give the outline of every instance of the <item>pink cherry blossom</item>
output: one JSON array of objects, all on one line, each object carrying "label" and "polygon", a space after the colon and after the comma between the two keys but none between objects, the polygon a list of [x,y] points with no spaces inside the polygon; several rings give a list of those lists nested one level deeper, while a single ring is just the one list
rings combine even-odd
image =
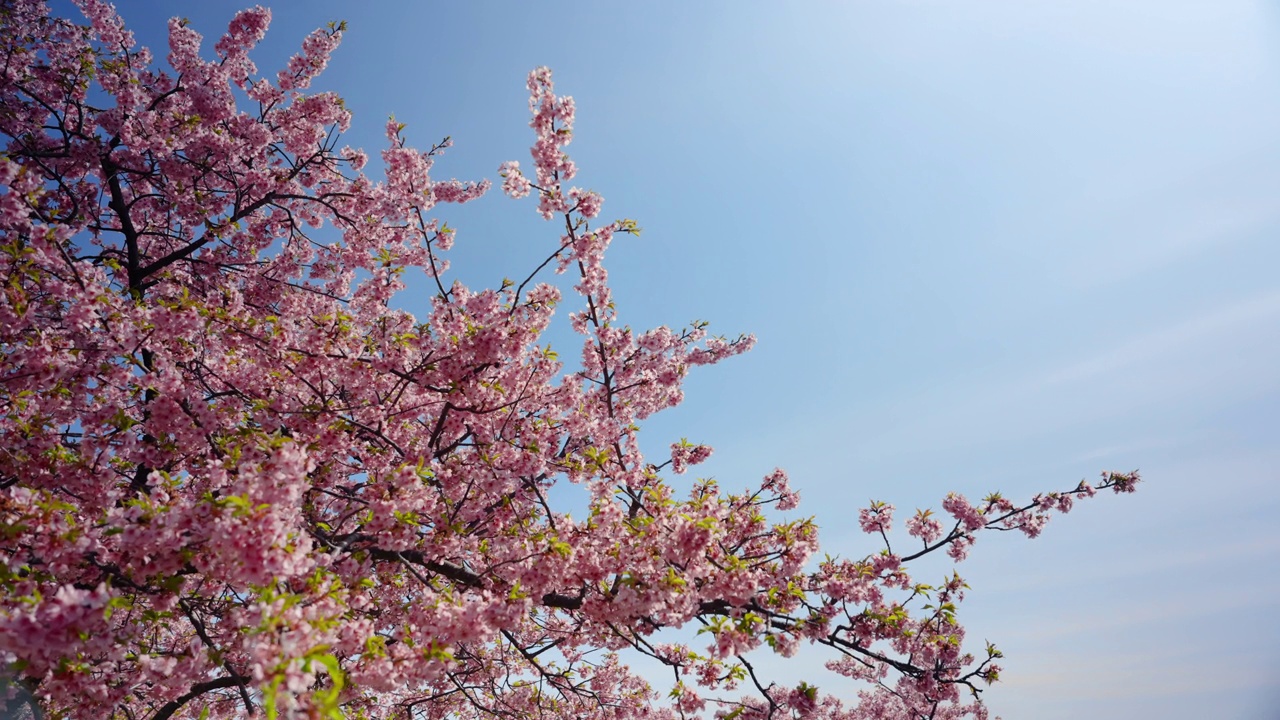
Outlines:
[{"label": "pink cherry blossom", "polygon": [[[263,73],[250,58],[272,19],[263,7],[239,12],[211,49],[185,20],[172,20],[162,69],[106,2],[78,0],[87,24],[55,18],[39,0],[10,0],[0,26],[6,64],[0,76],[0,435],[0,661],[48,717],[206,718],[289,717],[738,718],[987,718],[978,693],[1000,674],[998,649],[973,647],[956,615],[967,586],[955,572],[928,583],[912,576],[913,561],[941,550],[959,562],[990,528],[1039,535],[1050,516],[1103,489],[1132,493],[1140,477],[1120,472],[1018,505],[996,493],[977,506],[954,492],[941,502],[951,527],[921,509],[905,525],[924,547],[891,549],[893,505],[878,502],[858,512],[859,526],[880,539],[864,556],[814,562],[819,532],[780,468],[755,481],[671,478],[708,459],[712,448],[684,440],[648,458],[641,449],[640,422],[681,402],[688,371],[750,350],[753,337],[713,337],[707,327],[630,329],[613,299],[605,259],[612,241],[640,233],[635,220],[604,220],[602,196],[567,184],[579,171],[569,154],[576,104],[555,92],[549,69],[528,76],[533,141],[529,176],[512,160],[498,166],[504,193],[516,199],[536,192],[535,213],[556,223],[542,242],[546,258],[523,279],[475,289],[451,278],[448,252],[468,239],[440,217],[448,204],[481,200],[490,181],[441,180],[435,169],[450,141],[415,150],[403,122],[389,121],[377,178],[364,174],[370,155],[337,140],[353,118],[336,94],[308,92],[346,30],[340,23],[312,32],[282,69]],[[788,687],[763,678],[745,655],[765,645],[785,659],[818,644],[837,651],[827,677]],[[622,662],[624,650],[652,656],[670,673],[659,689]],[[577,347],[551,349],[544,335],[562,304]],[[410,286],[432,297],[421,318],[395,308],[396,294]],[[705,630],[690,646],[656,643],[655,632],[685,626]],[[568,482],[582,487],[586,510],[567,513],[552,490]],[[845,698],[825,691],[843,677],[864,685]],[[544,281],[543,268],[571,274],[572,291]],[[568,371],[556,352],[581,353]]]},{"label": "pink cherry blossom", "polygon": [[906,523],[906,527],[910,535],[920,538],[927,547],[943,535],[943,526],[938,520],[932,517],[932,511],[926,510],[918,510]]},{"label": "pink cherry blossom", "polygon": [[877,501],[872,503],[869,508],[864,508],[859,511],[859,524],[863,532],[871,534],[886,533],[891,529],[892,518],[895,507],[892,505]]}]

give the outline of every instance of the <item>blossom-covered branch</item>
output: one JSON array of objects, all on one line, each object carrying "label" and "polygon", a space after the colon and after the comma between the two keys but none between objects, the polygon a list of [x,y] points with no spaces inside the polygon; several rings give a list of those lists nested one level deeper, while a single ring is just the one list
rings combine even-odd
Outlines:
[{"label": "blossom-covered branch", "polygon": [[[711,711],[734,717],[929,718],[985,717],[975,692],[999,673],[993,645],[981,661],[965,649],[955,610],[965,585],[956,575],[933,587],[910,579],[907,562],[942,549],[959,561],[982,530],[1017,529],[1034,538],[1048,516],[1095,490],[1085,485],[1018,506],[995,495],[975,507],[956,494],[943,501],[952,528],[922,510],[906,526],[923,545],[909,555],[891,551],[892,505],[874,503],[858,520],[885,543],[884,553],[812,565],[818,530],[810,519],[788,519],[799,498],[780,469],[736,492],[702,478],[681,494],[665,479],[706,461],[712,449],[686,440],[654,459],[638,446],[641,421],[682,401],[686,373],[747,351],[754,339],[709,336],[706,324],[637,331],[622,323],[603,260],[614,237],[640,234],[634,220],[602,221],[602,196],[571,185],[574,102],[557,94],[545,67],[528,77],[534,139],[529,177],[514,160],[498,168],[507,195],[536,197],[536,212],[556,227],[541,262],[522,281],[479,290],[449,279],[448,254],[459,233],[436,218],[441,204],[477,200],[490,184],[432,178],[449,140],[415,151],[401,122],[388,122],[379,178],[366,176],[367,154],[339,143],[352,118],[336,94],[307,92],[346,30],[340,22],[311,34],[283,70],[263,76],[249,57],[271,20],[263,7],[238,13],[206,59],[201,36],[184,21],[172,20],[164,71],[102,0],[78,0],[85,22],[57,18],[36,0],[11,0],[0,15],[0,441],[0,659],[32,701],[49,716],[148,719],[216,717],[687,717]],[[867,683],[858,699],[771,684],[746,654],[765,645],[788,657],[806,643],[833,650],[832,672]],[[582,340],[580,369],[568,372],[542,337],[559,305]],[[672,673],[668,701],[623,662],[627,651],[655,657]],[[392,298],[412,282],[431,287],[431,306],[422,318],[392,307]],[[556,483],[577,483],[590,494],[584,518],[573,517],[552,502]],[[706,647],[663,643],[660,630],[701,626]],[[1132,490],[1137,474],[1109,474],[1097,489]],[[573,288],[562,291],[548,272],[570,273]]]}]

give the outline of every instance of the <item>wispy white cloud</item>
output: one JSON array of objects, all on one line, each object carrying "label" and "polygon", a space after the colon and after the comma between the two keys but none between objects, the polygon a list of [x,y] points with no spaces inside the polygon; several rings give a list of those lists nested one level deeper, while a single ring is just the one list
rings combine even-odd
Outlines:
[{"label": "wispy white cloud", "polygon": [[1071,457],[1068,462],[1075,465],[1088,463],[1099,460],[1118,457],[1131,456],[1155,450],[1161,450],[1174,447],[1181,441],[1186,441],[1184,437],[1164,435],[1157,437],[1143,437],[1122,443],[1097,446]]},{"label": "wispy white cloud", "polygon": [[[1014,374],[994,373],[978,381],[929,389],[895,399],[891,407],[895,421],[866,427],[855,450],[869,457],[919,452],[921,437],[930,437],[933,449],[988,443],[995,437],[1009,444],[1025,437],[1092,423],[1133,417],[1139,426],[1173,412],[1194,415],[1280,389],[1280,290],[1272,290],[1159,325],[1122,343],[1054,365],[1044,365]],[[1123,446],[1139,442],[1168,443],[1169,437],[1124,440]]]},{"label": "wispy white cloud", "polygon": [[1249,158],[1229,157],[1195,168],[1192,172],[1163,186],[1144,187],[1142,193],[1128,193],[1081,208],[1078,212],[1094,219],[1079,227],[1066,263],[1062,266],[1075,282],[1092,286],[1114,284],[1182,262],[1231,244],[1254,238],[1261,232],[1280,226],[1280,175],[1274,170],[1275,147],[1269,147]]},{"label": "wispy white cloud", "polygon": [[[1223,596],[1219,589],[1201,587],[1172,596],[1144,598],[1140,601],[1111,608],[1103,613],[1079,614],[1077,619],[1069,616],[1034,625],[1025,625],[1001,634],[1003,641],[1047,645],[1051,642],[1086,634],[1099,637],[1109,631],[1144,629],[1158,631],[1194,625],[1186,621],[1196,618],[1252,615],[1251,611],[1263,610],[1272,614],[1277,608],[1274,591],[1280,591],[1280,579],[1271,582],[1261,581],[1273,593],[1236,593]],[[1261,559],[1274,561],[1280,558],[1280,542],[1255,543],[1253,547],[1236,548],[1235,562],[1244,566],[1247,558]],[[1202,567],[1215,559],[1212,552],[1189,554],[1172,563],[1164,563],[1165,569],[1179,565],[1186,568]],[[1070,578],[1074,586],[1085,586],[1091,582],[1098,583],[1116,579],[1115,574],[1105,572],[1083,577],[1073,574]],[[1155,567],[1148,570],[1146,562],[1140,567],[1129,566],[1132,572],[1160,576]],[[1158,578],[1157,584],[1162,587],[1166,584],[1163,578]]]},{"label": "wispy white cloud", "polygon": [[1280,687],[1280,679],[1266,667],[1259,664],[1240,662],[1207,662],[1203,652],[1170,654],[1168,647],[1157,650],[1136,653],[1080,654],[1074,653],[1056,654],[1005,676],[1001,693],[1007,695],[1032,695],[1041,703],[1066,701],[1081,704],[1091,701],[1142,700],[1150,698],[1164,699],[1233,691],[1254,693],[1269,688]]},{"label": "wispy white cloud", "polygon": [[[1274,290],[1231,304],[1212,309],[1167,327],[1151,331],[1124,343],[1118,347],[1049,372],[1044,376],[1044,383],[1051,385],[1079,383],[1135,369],[1138,365],[1166,364],[1181,357],[1204,355],[1206,349],[1212,350],[1211,355],[1220,360],[1227,360],[1240,346],[1261,335],[1271,337],[1272,350],[1280,348],[1280,336],[1265,332],[1267,328],[1276,329],[1280,320],[1280,290]],[[1280,379],[1279,370],[1270,378],[1261,377],[1256,379],[1263,382]],[[1197,363],[1196,372],[1204,368]]]},{"label": "wispy white cloud", "polygon": [[[1119,580],[1136,581],[1143,578],[1163,578],[1170,570],[1208,567],[1225,564],[1245,568],[1280,564],[1280,536],[1259,527],[1259,532],[1249,537],[1231,539],[1225,542],[1205,542],[1180,547],[1170,542],[1163,543],[1166,550],[1160,554],[1144,553],[1142,564],[1137,565],[1123,557],[1111,562],[1101,561],[1077,568],[1068,573],[1054,567],[1024,569],[1015,574],[1007,573],[982,584],[984,594],[1000,596],[1029,591],[1044,592],[1051,589],[1102,585]],[[1258,579],[1276,590],[1276,595],[1258,599],[1274,606],[1280,605],[1280,576],[1268,580],[1265,574]],[[1144,604],[1134,617],[1120,615],[1117,622],[1123,623],[1133,620],[1154,619],[1153,606]],[[1071,519],[1063,518],[1059,524],[1070,523]]]}]

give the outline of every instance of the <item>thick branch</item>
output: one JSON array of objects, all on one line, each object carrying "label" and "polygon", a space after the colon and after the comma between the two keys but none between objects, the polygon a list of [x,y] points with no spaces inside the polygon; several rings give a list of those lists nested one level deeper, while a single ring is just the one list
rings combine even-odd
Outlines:
[{"label": "thick branch", "polygon": [[237,687],[242,688],[251,680],[245,676],[235,675],[216,679],[194,685],[188,693],[164,705],[152,716],[151,720],[168,720],[188,702],[208,692],[215,690]]}]

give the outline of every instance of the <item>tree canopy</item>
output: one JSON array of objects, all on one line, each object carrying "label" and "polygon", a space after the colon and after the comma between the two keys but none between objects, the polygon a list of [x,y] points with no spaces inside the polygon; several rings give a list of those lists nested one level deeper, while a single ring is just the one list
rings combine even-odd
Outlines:
[{"label": "tree canopy", "polygon": [[[737,490],[700,478],[681,491],[669,479],[708,458],[710,447],[681,441],[658,457],[641,454],[640,422],[680,402],[686,372],[747,351],[754,339],[711,336],[705,325],[637,331],[625,325],[611,294],[603,257],[614,237],[639,234],[634,220],[605,220],[600,195],[571,185],[574,105],[539,67],[527,79],[534,140],[528,174],[517,161],[499,166],[502,190],[515,199],[531,195],[548,226],[545,260],[524,278],[477,290],[449,280],[447,254],[455,238],[436,206],[480,198],[490,182],[437,181],[430,174],[448,139],[421,152],[407,145],[404,124],[389,121],[377,181],[363,174],[368,156],[340,141],[352,118],[338,95],[308,92],[345,30],[339,23],[312,33],[282,71],[263,76],[249,57],[271,20],[262,7],[240,12],[206,58],[198,32],[172,19],[166,69],[160,69],[104,1],[79,0],[87,24],[53,16],[40,1],[12,0],[0,6],[0,283],[0,658],[10,669],[9,699],[51,716],[145,719],[252,716],[402,718],[491,717],[986,718],[978,692],[1000,675],[997,647],[970,648],[956,613],[966,585],[954,572],[929,584],[911,577],[909,563],[932,553],[963,561],[976,537],[992,529],[1037,536],[1050,516],[1099,491],[1132,492],[1137,473],[1116,473],[1017,503],[995,493],[976,503],[956,493],[905,519],[906,537],[890,543],[894,506],[877,502],[859,511],[859,525],[883,546],[864,558],[815,560],[817,527],[792,515],[799,498],[781,469]],[[787,658],[812,644],[832,650],[831,677],[784,688],[758,673],[747,653],[765,646]],[[568,371],[542,335],[561,304],[581,341],[579,362]],[[584,518],[558,509],[548,491],[557,483],[579,484],[590,496]],[[670,686],[656,690],[625,663],[629,652],[653,657],[670,671]],[[408,283],[431,288],[431,312],[416,318],[391,303]],[[702,644],[663,642],[659,630],[699,627]],[[864,683],[855,698],[824,691],[842,677]],[[577,279],[569,294],[541,276],[552,271]]]}]

